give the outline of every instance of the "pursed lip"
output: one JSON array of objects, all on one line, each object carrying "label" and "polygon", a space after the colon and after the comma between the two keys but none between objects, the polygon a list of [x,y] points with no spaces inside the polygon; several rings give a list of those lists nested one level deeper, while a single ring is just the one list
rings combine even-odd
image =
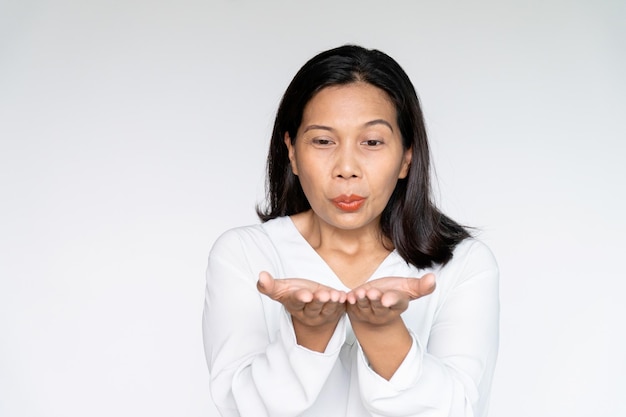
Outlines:
[{"label": "pursed lip", "polygon": [[344,211],[350,212],[357,211],[362,205],[365,201],[366,198],[355,194],[349,195],[341,195],[332,199],[333,204],[340,209]]}]

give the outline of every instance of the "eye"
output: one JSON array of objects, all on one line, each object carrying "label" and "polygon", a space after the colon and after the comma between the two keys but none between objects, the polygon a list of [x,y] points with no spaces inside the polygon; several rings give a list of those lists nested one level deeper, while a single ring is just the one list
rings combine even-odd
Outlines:
[{"label": "eye", "polygon": [[384,143],[382,140],[376,139],[369,139],[362,142],[361,143],[366,146],[369,147],[377,147],[383,144]]},{"label": "eye", "polygon": [[310,141],[315,145],[322,146],[329,146],[333,144],[334,143],[331,139],[325,138],[315,138]]}]

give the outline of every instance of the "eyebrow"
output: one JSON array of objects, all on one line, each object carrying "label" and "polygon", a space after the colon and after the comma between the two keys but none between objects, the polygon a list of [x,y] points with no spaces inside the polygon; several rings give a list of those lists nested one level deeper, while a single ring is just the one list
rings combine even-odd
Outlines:
[{"label": "eyebrow", "polygon": [[[374,119],[376,120],[369,121],[365,123],[364,123],[363,127],[368,127],[380,124],[387,126],[392,132],[394,132],[393,128],[390,123],[383,119]],[[322,125],[308,125],[304,130],[303,132],[306,132],[310,130],[321,130],[332,131],[336,130],[331,127]]]}]

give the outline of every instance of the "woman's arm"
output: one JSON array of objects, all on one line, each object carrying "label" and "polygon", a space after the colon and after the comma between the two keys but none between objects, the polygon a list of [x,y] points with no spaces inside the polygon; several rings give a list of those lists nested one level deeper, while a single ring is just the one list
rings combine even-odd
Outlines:
[{"label": "woman's arm", "polygon": [[260,417],[265,416],[297,416],[310,407],[317,397],[338,358],[339,351],[345,339],[345,320],[340,320],[323,353],[315,352],[298,345],[290,316],[280,304],[264,296],[257,291],[258,270],[263,269],[277,273],[278,266],[268,248],[267,242],[256,243],[245,235],[250,231],[231,231],[220,237],[212,249],[208,264],[206,294],[203,319],[204,346],[211,378],[211,393],[216,406],[224,416]]},{"label": "woman's arm", "polygon": [[[372,416],[399,415],[424,417],[429,416],[477,417],[486,415],[498,345],[499,302],[498,297],[498,269],[492,254],[486,246],[476,241],[468,241],[460,245],[453,260],[438,272],[438,283],[437,304],[432,318],[405,316],[412,313],[410,308],[403,317],[405,323],[423,320],[431,321],[429,334],[420,333],[418,329],[410,329],[411,343],[408,352],[390,378],[377,371],[378,357],[370,357],[367,339],[359,340],[362,350],[356,362],[361,398]],[[383,339],[385,333],[381,333],[379,338]]]},{"label": "woman's arm", "polygon": [[401,315],[408,307],[410,301],[432,293],[435,287],[435,279],[433,274],[427,274],[421,278],[383,278],[370,281],[352,291],[348,296],[348,314],[356,337],[367,358],[372,369],[382,377],[388,380],[392,377],[408,353],[413,342],[412,338],[402,319]]},{"label": "woman's arm", "polygon": [[306,348],[318,352],[324,352],[341,318],[345,313],[345,307],[346,293],[306,279],[274,279],[268,272],[262,271],[257,286],[261,293],[282,304],[291,316],[297,343]]}]

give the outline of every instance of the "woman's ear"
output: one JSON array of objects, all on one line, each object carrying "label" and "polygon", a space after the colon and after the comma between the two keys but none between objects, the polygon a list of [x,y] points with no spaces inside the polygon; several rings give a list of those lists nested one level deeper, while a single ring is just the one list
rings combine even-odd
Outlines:
[{"label": "woman's ear", "polygon": [[412,158],[412,148],[410,148],[404,151],[404,153],[402,163],[398,177],[398,179],[405,179],[408,174],[408,173]]},{"label": "woman's ear", "polygon": [[284,136],[284,142],[287,147],[288,151],[289,158],[293,174],[297,176],[298,174],[297,165],[295,155],[295,149],[292,143],[290,136],[288,132],[286,132]]}]

